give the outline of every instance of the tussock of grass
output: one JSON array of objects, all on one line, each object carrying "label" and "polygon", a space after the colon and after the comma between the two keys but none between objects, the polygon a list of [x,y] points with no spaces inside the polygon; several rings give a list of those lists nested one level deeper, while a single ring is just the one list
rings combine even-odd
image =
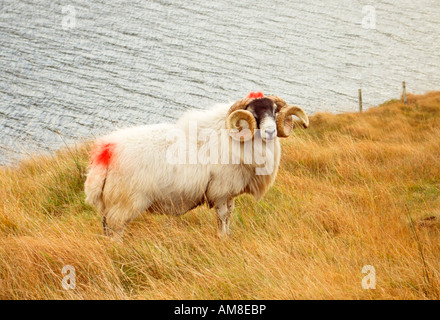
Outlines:
[{"label": "tussock of grass", "polygon": [[[226,242],[217,238],[214,212],[205,208],[199,208],[181,217],[174,217],[146,215],[129,225],[124,245],[115,244],[103,237],[100,220],[94,209],[84,203],[83,181],[88,161],[89,144],[84,144],[61,151],[52,157],[37,157],[22,162],[15,168],[0,168],[0,299],[9,299],[274,299],[440,299],[440,91],[420,96],[408,95],[409,106],[394,100],[360,114],[317,114],[311,117],[311,127],[283,140],[283,154],[281,168],[275,185],[262,202],[256,203],[248,196],[238,197],[232,224],[232,238]],[[375,266],[377,279],[375,290],[363,290],[361,286],[363,265]],[[76,290],[64,290],[61,285],[63,265],[73,265],[76,270]]]}]

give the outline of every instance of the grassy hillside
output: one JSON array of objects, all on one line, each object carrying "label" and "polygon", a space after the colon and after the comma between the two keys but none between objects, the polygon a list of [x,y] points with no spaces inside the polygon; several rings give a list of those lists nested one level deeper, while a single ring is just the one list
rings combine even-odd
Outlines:
[{"label": "grassy hillside", "polygon": [[[261,202],[257,203],[249,196],[238,197],[231,227],[232,237],[227,242],[217,238],[215,212],[202,207],[180,217],[145,215],[128,226],[124,245],[111,242],[102,235],[101,221],[94,209],[84,204],[83,186],[89,148],[87,144],[61,151],[52,157],[38,157],[21,162],[16,168],[0,168],[0,299],[11,299],[297,299],[440,299],[440,91],[420,96],[409,95],[409,106],[394,100],[360,114],[318,114],[311,117],[311,127],[283,140],[283,154],[281,168],[275,185]],[[361,286],[363,265],[373,265],[376,271],[376,290],[364,290]],[[61,270],[65,264],[76,268],[76,290],[64,290],[61,285],[63,277]]]}]

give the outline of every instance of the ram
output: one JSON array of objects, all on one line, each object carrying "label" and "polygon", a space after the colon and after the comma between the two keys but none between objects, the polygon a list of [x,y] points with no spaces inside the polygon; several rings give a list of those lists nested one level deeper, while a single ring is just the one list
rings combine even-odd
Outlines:
[{"label": "ram", "polygon": [[[265,96],[260,92],[253,92],[245,98],[231,105],[220,104],[209,110],[188,111],[175,124],[162,124],[139,126],[119,130],[97,139],[92,149],[91,161],[85,185],[86,202],[96,207],[103,217],[104,233],[121,242],[126,224],[144,212],[151,212],[175,215],[181,215],[202,204],[207,204],[210,208],[215,207],[220,235],[229,235],[230,216],[234,208],[234,197],[244,193],[252,194],[258,201],[272,185],[276,177],[280,161],[281,151],[278,137],[288,137],[297,122],[307,129],[309,122],[308,117],[301,108],[289,105],[278,96]],[[291,115],[299,118],[296,122]],[[177,151],[178,157],[172,157]]]}]

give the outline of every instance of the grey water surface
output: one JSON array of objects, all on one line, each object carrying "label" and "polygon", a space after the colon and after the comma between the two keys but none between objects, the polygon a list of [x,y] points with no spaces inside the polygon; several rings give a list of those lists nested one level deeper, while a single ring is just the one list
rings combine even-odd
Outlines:
[{"label": "grey water surface", "polygon": [[[189,108],[207,108],[216,103],[238,100],[250,91],[261,91],[281,96],[290,103],[301,106],[309,113],[320,111],[340,112],[357,110],[357,90],[362,87],[364,106],[373,106],[390,99],[400,97],[402,81],[406,81],[408,91],[418,93],[440,89],[440,0],[362,1],[311,1],[289,0],[265,1],[206,1],[136,0],[128,1],[108,0],[86,1],[72,0],[38,1],[0,0],[0,163],[11,163],[30,153],[50,151],[80,139],[88,139],[123,126],[173,121]],[[371,23],[375,12],[375,28]]]}]

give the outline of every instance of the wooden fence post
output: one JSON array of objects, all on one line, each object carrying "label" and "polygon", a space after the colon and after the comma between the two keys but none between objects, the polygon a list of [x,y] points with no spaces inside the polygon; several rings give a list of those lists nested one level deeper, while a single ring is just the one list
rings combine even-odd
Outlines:
[{"label": "wooden fence post", "polygon": [[402,82],[403,94],[402,92],[403,100],[404,104],[407,105],[407,100],[406,89],[406,85],[405,81]]},{"label": "wooden fence post", "polygon": [[362,90],[360,89],[358,90],[359,102],[359,112],[362,112],[363,111],[362,100]]}]

